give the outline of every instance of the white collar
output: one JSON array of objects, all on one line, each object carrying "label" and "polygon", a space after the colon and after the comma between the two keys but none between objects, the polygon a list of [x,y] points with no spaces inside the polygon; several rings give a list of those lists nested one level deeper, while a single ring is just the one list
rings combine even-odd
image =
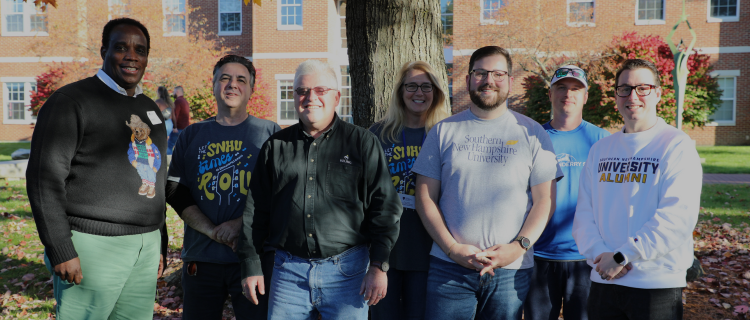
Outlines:
[{"label": "white collar", "polygon": [[[96,75],[103,83],[115,91],[128,97],[127,91],[123,88],[118,85],[112,78],[101,69],[99,69]],[[137,97],[139,94],[143,94],[142,85],[139,83],[136,87],[133,97]]]}]

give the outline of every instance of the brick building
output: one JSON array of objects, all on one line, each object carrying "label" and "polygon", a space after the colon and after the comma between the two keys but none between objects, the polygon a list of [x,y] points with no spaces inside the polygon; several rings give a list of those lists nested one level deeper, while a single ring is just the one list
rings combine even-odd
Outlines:
[{"label": "brick building", "polygon": [[[750,12],[747,0],[703,0],[699,1],[686,1],[686,12],[693,28],[697,33],[696,49],[701,53],[709,54],[715,71],[712,75],[718,77],[720,86],[724,91],[722,98],[724,104],[711,116],[712,122],[705,128],[684,129],[700,145],[750,145],[750,90],[740,89],[750,85]],[[560,11],[568,13],[567,20],[558,22],[573,29],[582,23],[593,26],[598,21],[617,21],[617,27],[611,35],[619,35],[626,31],[634,31],[640,34],[652,34],[666,38],[682,13],[682,0],[636,0],[614,1],[580,0],[550,0]],[[470,35],[480,33],[495,21],[486,19],[510,0],[458,0],[453,9],[453,56],[455,66],[467,66],[471,53],[478,47],[469,40]],[[454,112],[468,108],[471,103],[462,82],[467,70],[454,70],[457,81],[453,103]],[[527,75],[515,66],[513,73],[515,80],[512,90],[517,94],[523,91],[520,81]],[[593,10],[593,16],[574,14],[583,10]],[[675,39],[685,38],[689,41],[689,35],[677,33]]]},{"label": "brick building", "polygon": [[[342,97],[338,112],[344,119],[350,120],[351,110],[346,33],[344,23],[346,0],[264,0],[262,6],[244,5],[242,0],[82,0],[59,2],[58,8],[50,8],[44,11],[20,0],[1,0],[0,5],[0,83],[3,100],[0,141],[30,140],[34,120],[27,108],[29,101],[28,91],[35,87],[34,77],[45,71],[47,63],[54,61],[72,61],[79,57],[75,48],[63,47],[58,51],[39,57],[29,53],[28,46],[49,36],[48,23],[74,17],[80,22],[100,11],[126,15],[132,6],[146,6],[162,14],[162,33],[150,26],[152,37],[182,37],[196,31],[213,33],[225,46],[233,47],[233,53],[250,58],[276,90],[271,99],[277,110],[272,119],[282,125],[297,123],[292,98],[292,80],[296,66],[306,59],[322,59],[340,68]],[[722,108],[713,116],[714,121],[705,128],[685,130],[700,144],[750,144],[750,92],[738,89],[750,85],[750,16],[743,0],[703,0],[686,2],[691,23],[698,33],[697,49],[711,55],[716,75],[724,92]],[[627,31],[666,36],[681,12],[681,0],[637,0],[615,1],[577,0],[549,0],[559,3],[559,9],[568,12],[593,8],[594,16],[586,18],[586,24],[615,19],[622,22],[615,35]],[[463,66],[476,47],[463,39],[470,34],[480,32],[488,22],[484,17],[511,0],[440,0],[445,33],[453,34],[453,43],[444,51],[448,65]],[[456,82],[455,96],[452,100],[454,111],[464,110],[470,103],[463,82],[466,70],[455,70]],[[190,30],[188,21],[203,18],[207,21],[197,30]],[[521,92],[520,84],[524,74],[514,71],[516,81],[513,89],[515,93]],[[77,36],[88,33],[93,38],[102,30],[78,30]],[[577,21],[559,21],[575,27]],[[583,15],[571,14],[569,19],[580,19]]]}]

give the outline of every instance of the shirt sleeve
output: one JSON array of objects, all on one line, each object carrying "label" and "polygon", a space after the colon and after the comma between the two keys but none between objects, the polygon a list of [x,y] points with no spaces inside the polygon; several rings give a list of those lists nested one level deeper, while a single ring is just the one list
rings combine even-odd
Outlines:
[{"label": "shirt sleeve", "polygon": [[585,256],[588,260],[592,261],[603,252],[613,252],[605,243],[600,233],[594,216],[593,207],[592,188],[595,187],[592,172],[595,163],[594,158],[595,151],[592,149],[582,170],[579,182],[579,189],[577,203],[572,230],[572,234],[581,255]]},{"label": "shirt sleeve", "polygon": [[185,208],[197,204],[192,197],[191,191],[187,183],[184,167],[185,150],[187,146],[188,136],[190,136],[188,130],[180,135],[174,149],[168,173],[168,180],[166,186],[166,200],[175,210],[178,215],[181,215]]},{"label": "shirt sleeve", "polygon": [[698,219],[702,184],[702,168],[700,164],[700,159],[693,141],[688,138],[683,138],[660,165],[668,165],[661,178],[663,182],[659,189],[659,201],[655,214],[636,232],[634,237],[630,237],[627,242],[615,250],[623,253],[630,262],[641,260],[653,260],[663,256],[683,245],[692,238],[694,229]]},{"label": "shirt sleeve", "polygon": [[395,244],[398,237],[400,224],[399,223],[402,212],[402,206],[392,182],[387,163],[380,143],[374,135],[368,132],[365,137],[363,150],[366,154],[361,158],[365,159],[365,187],[367,191],[364,201],[365,212],[365,218],[368,222],[370,234],[370,261],[376,261],[387,262],[391,251]]},{"label": "shirt sleeve", "polygon": [[263,243],[269,235],[270,223],[270,215],[272,204],[272,199],[273,173],[271,152],[273,140],[269,139],[265,142],[260,151],[252,174],[246,202],[243,214],[243,223],[237,255],[241,263],[241,279],[251,276],[263,276],[260,258],[263,252]]},{"label": "shirt sleeve", "polygon": [[418,174],[437,180],[441,180],[442,168],[442,155],[440,145],[439,132],[442,128],[442,124],[440,123],[433,127],[427,135],[426,139],[412,168],[412,171]]},{"label": "shirt sleeve", "polygon": [[548,133],[539,125],[535,123],[534,126],[536,132],[535,137],[536,143],[533,143],[532,148],[532,167],[529,179],[529,185],[534,186],[554,179],[558,181],[564,177],[561,169],[557,163],[554,148]]},{"label": "shirt sleeve", "polygon": [[33,214],[40,238],[45,247],[45,251],[53,266],[78,257],[77,253],[72,242],[72,235],[66,212],[67,200],[66,183],[70,170],[72,161],[83,138],[85,120],[81,109],[77,102],[62,93],[56,92],[48,99],[40,110],[32,137],[31,151],[26,174],[27,178],[27,192]]}]

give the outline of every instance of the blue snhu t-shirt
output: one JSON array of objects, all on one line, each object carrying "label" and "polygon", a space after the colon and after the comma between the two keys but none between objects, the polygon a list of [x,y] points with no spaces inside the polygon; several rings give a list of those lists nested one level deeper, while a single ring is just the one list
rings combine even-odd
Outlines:
[{"label": "blue snhu t-shirt", "polygon": [[576,129],[569,131],[559,131],[553,128],[548,121],[543,127],[549,135],[553,145],[558,163],[566,178],[557,182],[556,210],[544,231],[534,246],[534,254],[538,257],[551,260],[586,260],[580,253],[572,235],[572,226],[577,203],[580,175],[592,145],[602,138],[611,135],[607,131],[584,121]]},{"label": "blue snhu t-shirt", "polygon": [[[213,117],[186,127],[180,134],[174,150],[169,171],[169,180],[178,182],[190,189],[193,199],[203,214],[215,225],[241,217],[243,214],[252,172],[261,146],[271,135],[280,130],[280,126],[271,121],[249,116],[244,122],[234,126],[224,126],[216,122]],[[239,259],[229,246],[214,241],[205,235],[185,224],[185,233],[182,254],[182,260],[186,262],[197,261],[221,264],[238,263]]]}]

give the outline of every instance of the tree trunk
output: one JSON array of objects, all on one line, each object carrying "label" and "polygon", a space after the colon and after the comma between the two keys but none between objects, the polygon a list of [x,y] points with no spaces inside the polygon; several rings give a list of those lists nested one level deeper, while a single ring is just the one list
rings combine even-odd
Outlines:
[{"label": "tree trunk", "polygon": [[394,85],[397,81],[398,72],[404,63],[421,60],[429,63],[447,87],[447,79],[443,49],[442,25],[439,0],[349,0],[346,6],[346,24],[352,91],[353,120],[356,125],[367,127],[384,116],[389,105]]}]

